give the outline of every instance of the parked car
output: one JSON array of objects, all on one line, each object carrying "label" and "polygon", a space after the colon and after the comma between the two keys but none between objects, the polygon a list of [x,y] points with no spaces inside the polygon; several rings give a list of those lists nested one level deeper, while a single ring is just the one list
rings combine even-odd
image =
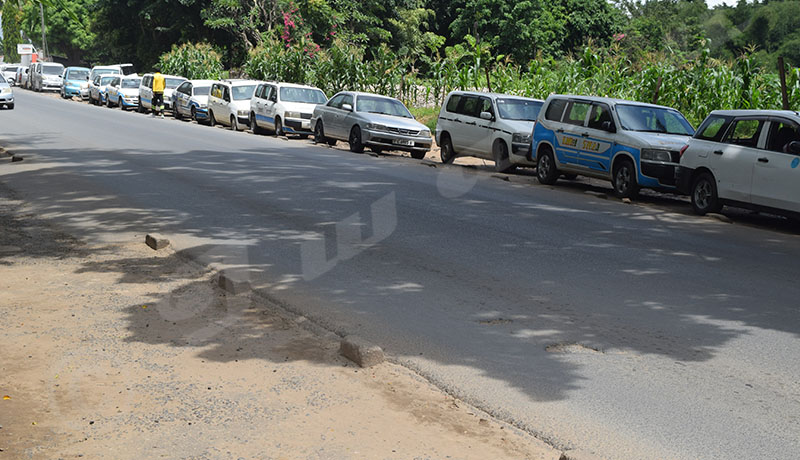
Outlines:
[{"label": "parked car", "polygon": [[14,99],[13,90],[10,85],[2,74],[0,74],[0,104],[6,108],[10,109],[14,109],[15,104]]},{"label": "parked car", "polygon": [[545,102],[534,127],[532,143],[532,159],[536,160],[538,181],[544,184],[554,184],[561,175],[583,175],[611,181],[615,194],[620,197],[634,197],[642,187],[675,191],[675,173],[679,160],[679,151],[695,130],[680,112],[668,107],[624,100],[582,96],[552,95]]},{"label": "parked car", "polygon": [[471,156],[494,161],[496,170],[502,172],[510,171],[518,165],[535,166],[535,163],[528,159],[533,127],[543,104],[542,100],[502,94],[459,91],[449,93],[441,109],[436,126],[436,140],[441,149],[441,159],[443,163],[448,163],[460,156]]},{"label": "parked car", "polygon": [[224,80],[222,81],[214,82],[211,88],[208,99],[209,121],[211,127],[218,123],[229,127],[233,130],[237,130],[248,124],[250,109],[250,101],[260,81],[250,80]]},{"label": "parked car", "polygon": [[413,116],[399,100],[393,98],[375,94],[345,91],[335,94],[326,104],[317,106],[313,113],[311,122],[317,143],[327,142],[332,145],[338,140],[348,141],[351,151],[361,153],[366,146],[378,153],[384,150],[395,150],[408,151],[415,160],[423,158],[432,145],[431,132],[426,126],[416,121]]},{"label": "parked car", "polygon": [[266,130],[273,132],[277,137],[286,134],[298,134],[304,137],[312,134],[310,121],[316,105],[327,103],[327,98],[323,91],[314,87],[286,83],[264,82],[257,87],[250,104],[249,124],[254,133],[259,134]]},{"label": "parked car", "polygon": [[216,82],[212,80],[187,80],[179,85],[172,93],[172,97],[173,115],[179,119],[185,116],[199,122],[204,121],[208,119],[208,97],[211,87]]},{"label": "parked car", "polygon": [[87,79],[91,70],[85,67],[67,67],[64,72],[62,79],[63,81],[61,89],[61,94],[62,98],[70,98],[76,96],[80,97],[84,99],[88,98],[89,92],[88,83]]},{"label": "parked car", "polygon": [[89,88],[89,102],[92,104],[101,105],[105,104],[105,102],[107,87],[114,79],[119,77],[119,75],[99,74],[95,78]]},{"label": "parked car", "polygon": [[64,67],[61,63],[42,62],[38,62],[34,64],[30,85],[34,91],[56,90],[60,90],[62,83],[62,76],[64,71]]},{"label": "parked car", "polygon": [[0,72],[5,78],[7,83],[12,86],[15,84],[17,76],[17,70],[22,64],[14,64],[10,63],[8,64],[3,64],[0,68]]},{"label": "parked car", "polygon": [[124,76],[116,76],[107,87],[106,96],[106,103],[108,107],[118,106],[124,111],[130,108],[138,108],[139,89],[141,82],[141,77],[134,75]]},{"label": "parked car", "polygon": [[789,111],[767,110],[721,110],[712,112],[703,122],[695,135],[681,151],[680,166],[677,172],[678,190],[690,195],[694,211],[701,215],[712,212],[718,212],[727,205],[788,215],[800,216],[800,113]]},{"label": "parked car", "polygon": [[27,77],[27,73],[29,68],[28,66],[18,65],[15,78],[15,85],[17,86],[24,87],[24,83]]},{"label": "parked car", "polygon": [[[153,73],[146,73],[142,78],[139,89],[139,100],[138,111],[142,113],[152,110],[153,86]],[[172,110],[172,91],[187,79],[183,77],[164,74],[165,84],[165,88],[163,96],[165,110]]]}]

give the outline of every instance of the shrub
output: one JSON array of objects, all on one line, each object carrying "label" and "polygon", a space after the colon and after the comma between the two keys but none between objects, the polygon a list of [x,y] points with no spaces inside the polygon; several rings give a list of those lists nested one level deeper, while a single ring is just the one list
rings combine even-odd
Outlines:
[{"label": "shrub", "polygon": [[161,72],[168,74],[182,76],[189,79],[210,79],[214,80],[223,78],[223,68],[221,60],[221,55],[210,45],[206,43],[186,43],[179,46],[173,45],[172,49],[160,57],[158,63]]}]

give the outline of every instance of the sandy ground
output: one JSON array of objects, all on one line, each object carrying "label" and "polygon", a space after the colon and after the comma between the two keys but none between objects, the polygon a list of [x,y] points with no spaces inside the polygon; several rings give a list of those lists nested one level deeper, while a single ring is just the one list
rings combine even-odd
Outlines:
[{"label": "sandy ground", "polygon": [[503,424],[441,392],[405,368],[389,363],[363,370],[338,355],[338,342],[299,327],[296,320],[278,308],[244,294],[235,297],[217,289],[214,274],[167,248],[157,252],[144,245],[144,234],[139,240],[112,246],[89,246],[36,218],[0,183],[0,426],[0,459],[157,459],[558,459],[561,454],[532,437]]}]

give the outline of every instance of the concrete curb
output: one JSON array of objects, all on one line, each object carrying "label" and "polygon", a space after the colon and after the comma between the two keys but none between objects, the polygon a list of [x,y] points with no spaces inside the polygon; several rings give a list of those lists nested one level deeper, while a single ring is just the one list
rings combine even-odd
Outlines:
[{"label": "concrete curb", "polygon": [[221,289],[233,295],[237,295],[251,291],[252,288],[249,281],[239,279],[231,274],[219,272],[218,284]]},{"label": "concrete curb", "polygon": [[162,237],[162,236],[155,234],[147,234],[145,238],[145,242],[147,246],[148,246],[154,250],[159,250],[168,247],[170,243],[168,239]]},{"label": "concrete curb", "polygon": [[381,363],[385,360],[383,350],[379,347],[357,336],[350,335],[343,338],[340,343],[340,354],[357,364],[362,368],[374,366]]}]

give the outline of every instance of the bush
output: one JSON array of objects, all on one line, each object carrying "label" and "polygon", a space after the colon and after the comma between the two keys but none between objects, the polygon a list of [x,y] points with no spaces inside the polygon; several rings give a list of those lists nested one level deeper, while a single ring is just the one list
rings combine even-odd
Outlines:
[{"label": "bush", "polygon": [[223,68],[221,60],[221,55],[210,45],[206,43],[186,43],[179,46],[174,45],[170,51],[164,54],[159,58],[158,65],[161,72],[167,74],[182,76],[189,79],[209,79],[214,80],[223,78]]}]

